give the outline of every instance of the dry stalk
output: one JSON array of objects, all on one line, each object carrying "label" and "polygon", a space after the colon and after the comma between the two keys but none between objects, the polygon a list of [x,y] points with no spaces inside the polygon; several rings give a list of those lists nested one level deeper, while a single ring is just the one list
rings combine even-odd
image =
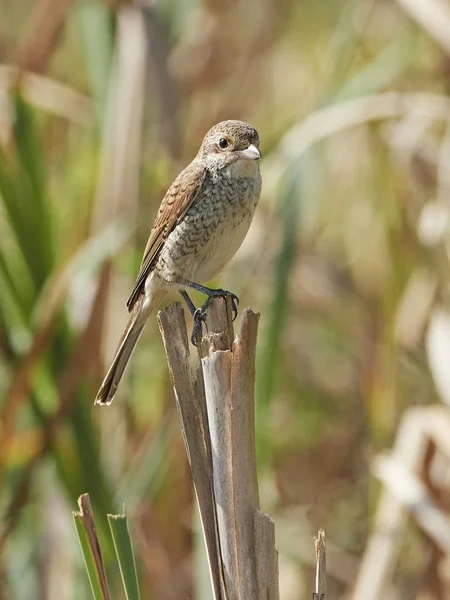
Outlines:
[{"label": "dry stalk", "polygon": [[316,567],[315,590],[313,593],[313,600],[325,600],[326,588],[326,541],[324,529],[320,529],[317,538],[314,538],[316,557]]},{"label": "dry stalk", "polygon": [[256,469],[254,430],[254,395],[256,339],[259,316],[248,309],[243,312],[239,334],[234,338],[229,300],[215,299],[210,306],[199,352],[201,366],[194,375],[190,365],[190,352],[183,311],[179,304],[172,305],[160,312],[158,317],[175,394],[203,527],[212,579],[215,600],[278,600],[278,565],[273,521],[260,511]]},{"label": "dry stalk", "polygon": [[428,450],[431,445],[439,450],[445,458],[450,459],[450,443],[448,434],[450,423],[447,407],[441,406],[411,408],[407,411],[398,428],[396,440],[391,456],[379,458],[374,462],[374,473],[381,481],[383,488],[374,521],[374,527],[364,553],[351,597],[353,599],[375,600],[389,596],[392,585],[392,574],[398,558],[406,518],[408,513],[438,548],[446,554],[450,551],[449,541],[450,527],[448,518],[444,511],[437,505],[422,479],[426,468]]}]

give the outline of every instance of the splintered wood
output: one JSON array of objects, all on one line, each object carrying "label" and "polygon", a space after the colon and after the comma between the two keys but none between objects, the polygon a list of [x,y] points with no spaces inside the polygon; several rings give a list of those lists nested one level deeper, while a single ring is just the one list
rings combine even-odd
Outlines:
[{"label": "splintered wood", "polygon": [[248,309],[243,312],[240,331],[234,338],[230,299],[217,298],[211,302],[198,351],[201,364],[194,375],[190,365],[190,350],[183,311],[178,303],[170,306],[159,313],[158,317],[176,400],[202,522],[213,586],[215,600],[278,600],[278,560],[275,544],[274,524],[270,517],[260,511],[256,467],[254,428],[254,394],[256,341],[259,316]]}]

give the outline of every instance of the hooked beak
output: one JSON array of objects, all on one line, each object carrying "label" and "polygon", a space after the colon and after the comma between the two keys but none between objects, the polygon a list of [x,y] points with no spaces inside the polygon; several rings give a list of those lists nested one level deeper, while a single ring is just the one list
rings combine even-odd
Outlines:
[{"label": "hooked beak", "polygon": [[261,158],[261,153],[257,147],[253,144],[250,144],[246,150],[240,152],[240,157],[249,160],[257,160]]}]

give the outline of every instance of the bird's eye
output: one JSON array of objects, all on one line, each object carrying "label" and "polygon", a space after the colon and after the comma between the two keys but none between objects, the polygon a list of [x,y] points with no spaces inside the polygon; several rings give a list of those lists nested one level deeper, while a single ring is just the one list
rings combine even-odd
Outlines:
[{"label": "bird's eye", "polygon": [[222,149],[226,149],[228,146],[228,140],[225,138],[220,138],[220,139],[218,143],[220,148]]}]

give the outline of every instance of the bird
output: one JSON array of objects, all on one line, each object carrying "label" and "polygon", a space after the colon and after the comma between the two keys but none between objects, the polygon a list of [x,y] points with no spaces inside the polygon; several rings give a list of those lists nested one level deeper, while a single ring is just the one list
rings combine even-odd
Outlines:
[{"label": "bird", "polygon": [[[127,306],[130,316],[109,369],[95,399],[95,404],[104,405],[111,404],[131,355],[149,317],[170,291],[180,292],[194,318],[194,328],[191,340],[196,344],[200,321],[204,319],[211,297],[230,296],[233,313],[236,318],[238,297],[227,290],[209,288],[202,284],[216,276],[237,252],[249,230],[261,192],[259,134],[252,126],[243,121],[227,120],[214,125],[206,134],[194,159],[175,179],[165,194],[152,227],[135,284],[127,301]],[[207,296],[205,303],[197,309],[187,293],[189,289],[198,290]]]}]

